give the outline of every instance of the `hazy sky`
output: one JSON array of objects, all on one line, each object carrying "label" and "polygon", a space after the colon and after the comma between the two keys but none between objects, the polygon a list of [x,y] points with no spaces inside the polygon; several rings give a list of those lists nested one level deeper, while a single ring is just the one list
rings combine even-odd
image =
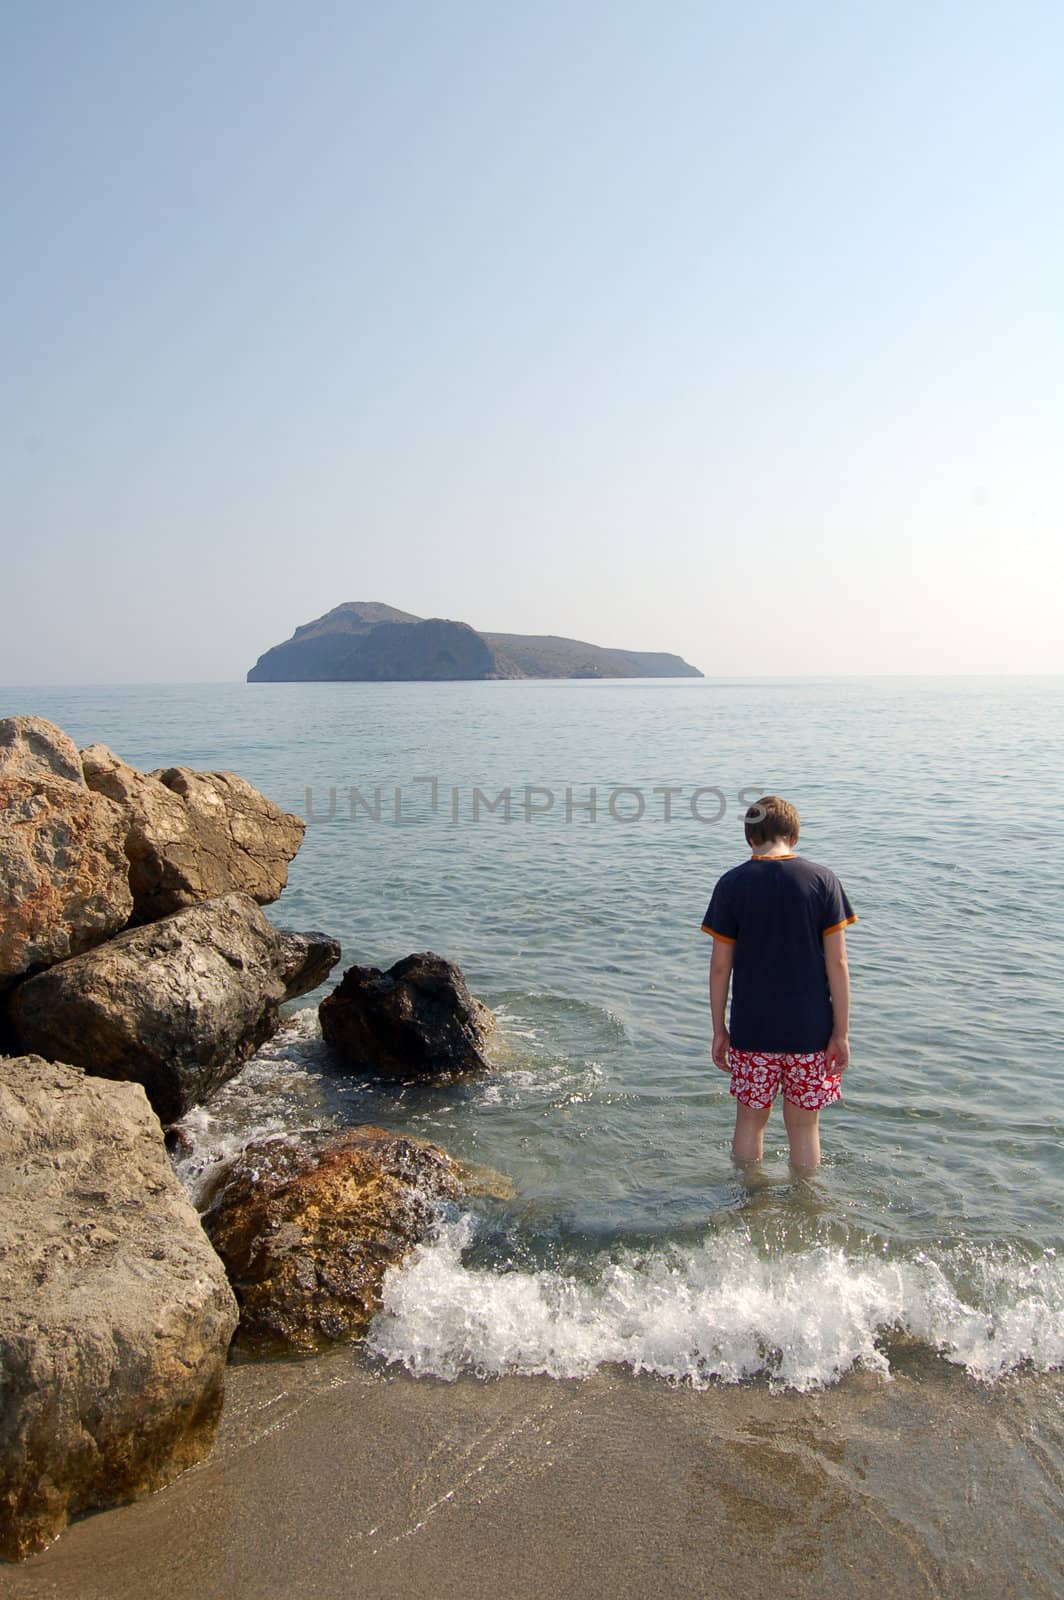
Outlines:
[{"label": "hazy sky", "polygon": [[355,0],[6,0],[0,25],[0,120],[4,139],[1,683],[240,678],[263,650],[343,599],[371,599],[496,630],[566,633],[609,645],[679,651],[709,674],[1064,670],[1063,10],[1058,2],[701,3]]}]

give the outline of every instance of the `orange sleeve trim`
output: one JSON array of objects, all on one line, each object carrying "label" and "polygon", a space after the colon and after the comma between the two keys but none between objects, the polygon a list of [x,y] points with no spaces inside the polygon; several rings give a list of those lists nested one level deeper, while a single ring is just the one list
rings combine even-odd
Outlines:
[{"label": "orange sleeve trim", "polygon": [[831,926],[822,930],[822,937],[840,930],[846,926],[855,923],[858,919],[857,915],[855,914]]},{"label": "orange sleeve trim", "polygon": [[701,930],[705,933],[720,941],[733,946],[736,942],[735,939],[717,932],[706,924],[703,924]]}]

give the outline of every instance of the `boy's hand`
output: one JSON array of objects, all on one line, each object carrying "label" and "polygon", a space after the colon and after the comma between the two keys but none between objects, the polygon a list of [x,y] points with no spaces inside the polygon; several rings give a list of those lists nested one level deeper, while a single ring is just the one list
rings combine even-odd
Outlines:
[{"label": "boy's hand", "polygon": [[728,1060],[728,1053],[730,1046],[730,1036],[726,1030],[721,1032],[714,1032],[712,1047],[712,1059],[716,1067],[723,1071],[731,1072]]},{"label": "boy's hand", "polygon": [[826,1052],[827,1072],[831,1074],[841,1074],[849,1064],[850,1058],[850,1049],[847,1035],[833,1035],[830,1040]]}]

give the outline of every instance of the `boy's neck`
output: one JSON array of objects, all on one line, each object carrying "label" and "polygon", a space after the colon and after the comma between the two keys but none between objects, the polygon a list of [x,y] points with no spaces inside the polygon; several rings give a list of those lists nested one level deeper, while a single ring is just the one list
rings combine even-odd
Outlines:
[{"label": "boy's neck", "polygon": [[780,839],[764,845],[752,846],[751,859],[768,859],[785,858],[793,855],[796,840],[791,841]]}]

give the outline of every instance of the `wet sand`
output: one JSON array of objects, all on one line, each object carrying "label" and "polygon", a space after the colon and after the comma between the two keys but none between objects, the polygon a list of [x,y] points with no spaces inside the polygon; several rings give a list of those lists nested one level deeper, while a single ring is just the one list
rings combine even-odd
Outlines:
[{"label": "wet sand", "polygon": [[985,1388],[930,1357],[914,1356],[893,1382],[858,1374],[817,1395],[775,1394],[753,1384],[695,1392],[621,1372],[603,1372],[587,1382],[525,1379],[447,1383],[368,1373],[343,1350],[319,1360],[232,1368],[221,1429],[211,1458],[147,1501],[80,1520],[38,1558],[0,1569],[0,1595],[15,1600],[368,1600],[392,1596],[505,1600],[652,1596],[849,1597],[1058,1600],[1064,1589],[1064,1376],[1019,1377]]}]

